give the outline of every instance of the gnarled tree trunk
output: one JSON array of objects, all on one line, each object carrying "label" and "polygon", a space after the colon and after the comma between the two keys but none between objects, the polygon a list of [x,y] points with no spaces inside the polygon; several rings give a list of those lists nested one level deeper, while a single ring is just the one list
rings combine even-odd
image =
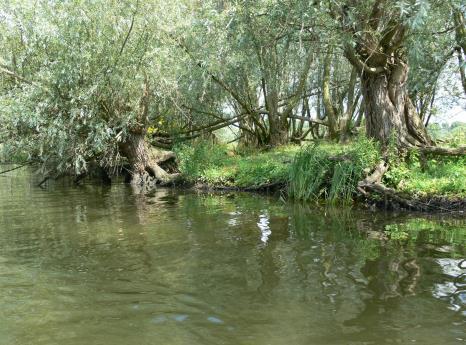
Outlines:
[{"label": "gnarled tree trunk", "polygon": [[135,185],[151,185],[159,182],[165,184],[173,181],[180,175],[176,174],[170,174],[160,167],[159,163],[166,161],[167,159],[174,158],[174,154],[170,152],[162,153],[158,151],[155,154],[145,139],[145,134],[147,133],[148,121],[148,113],[150,97],[149,83],[146,77],[144,84],[142,96],[140,100],[139,109],[137,116],[137,124],[131,130],[125,141],[121,142],[119,146],[120,152],[128,161],[131,167],[131,182]]},{"label": "gnarled tree trunk", "polygon": [[[396,145],[400,148],[415,146],[424,146],[433,144],[407,92],[408,68],[403,47],[406,41],[408,27],[404,24],[402,12],[391,2],[383,0],[373,0],[370,13],[354,12],[355,18],[348,20],[348,13],[343,8],[341,19],[346,32],[351,35],[352,41],[345,41],[345,55],[350,62],[359,72],[364,100],[366,119],[366,136],[376,139],[384,146],[388,145],[392,137],[396,140]],[[363,34],[357,34],[358,29]]]},{"label": "gnarled tree trunk", "polygon": [[120,153],[126,157],[131,167],[131,183],[138,185],[148,185],[158,183],[163,183],[161,184],[172,182],[180,175],[177,174],[170,174],[158,165],[174,157],[173,152],[160,152],[152,149],[146,141],[144,135],[140,133],[132,133],[126,140],[120,144]]},{"label": "gnarled tree trunk", "polygon": [[366,131],[367,135],[379,141],[384,146],[388,145],[392,137],[396,140],[397,146],[402,147],[432,145],[432,142],[407,92],[408,65],[398,59],[389,69],[382,73],[374,74],[363,74],[361,80],[364,97],[366,117]]},{"label": "gnarled tree trunk", "polygon": [[330,80],[331,78],[330,73],[331,65],[332,49],[329,49],[325,56],[324,63],[322,83],[322,99],[329,126],[328,125],[329,135],[329,139],[336,139],[338,135],[338,121],[336,112],[331,98],[330,89]]},{"label": "gnarled tree trunk", "polygon": [[289,142],[289,131],[288,126],[283,124],[283,122],[279,121],[278,124],[274,125],[275,126],[270,126],[270,134],[269,132],[270,137],[269,144],[272,146],[278,146],[283,145]]}]

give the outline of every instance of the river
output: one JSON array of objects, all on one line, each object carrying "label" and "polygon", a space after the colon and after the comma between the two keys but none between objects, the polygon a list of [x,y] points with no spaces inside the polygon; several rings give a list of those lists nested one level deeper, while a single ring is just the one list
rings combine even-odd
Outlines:
[{"label": "river", "polygon": [[[30,174],[25,169],[0,175],[0,345],[103,344],[236,344],[270,345],[333,344],[457,344],[466,342],[466,263],[461,261],[466,255],[466,216],[388,213],[339,207],[324,208],[283,201],[279,198],[237,193],[208,193],[163,189],[147,194],[136,192],[126,185],[101,186],[88,183],[78,187],[59,182],[40,190]],[[386,239],[390,231],[393,239]]]}]

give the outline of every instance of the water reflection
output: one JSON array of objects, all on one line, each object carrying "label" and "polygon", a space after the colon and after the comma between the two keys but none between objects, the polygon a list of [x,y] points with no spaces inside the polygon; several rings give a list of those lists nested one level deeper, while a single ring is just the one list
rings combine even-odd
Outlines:
[{"label": "water reflection", "polygon": [[261,233],[260,240],[265,244],[266,244],[272,232],[269,226],[269,220],[268,215],[265,213],[259,215],[259,223],[258,221],[257,225],[259,228]]},{"label": "water reflection", "polygon": [[[125,185],[106,187],[87,185],[77,188],[54,186],[43,192],[28,183],[29,177],[14,176],[2,180],[0,191],[0,344],[126,344],[130,343],[145,344],[390,344],[394,343],[451,344],[465,341],[465,319],[464,267],[460,265],[465,255],[465,219],[386,214],[344,209],[319,210],[308,205],[278,203],[273,198],[238,194],[201,194],[161,189],[154,193],[135,193]],[[409,239],[389,240],[390,232],[409,235]]]},{"label": "water reflection", "polygon": [[445,258],[441,259],[435,259],[436,263],[440,266],[446,280],[440,283],[436,283],[434,287],[433,295],[438,298],[448,300],[450,303],[450,308],[455,311],[462,312],[462,314],[466,316],[466,278],[465,280],[466,270],[465,259],[450,259]]}]

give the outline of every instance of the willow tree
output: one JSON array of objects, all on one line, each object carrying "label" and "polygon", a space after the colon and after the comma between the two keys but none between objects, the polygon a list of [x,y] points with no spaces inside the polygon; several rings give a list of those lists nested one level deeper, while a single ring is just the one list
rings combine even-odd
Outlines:
[{"label": "willow tree", "polygon": [[[322,101],[327,119],[328,135],[330,139],[337,139],[341,142],[345,142],[349,139],[352,126],[357,122],[354,116],[357,115],[356,109],[360,103],[360,91],[358,87],[358,74],[356,68],[344,63],[340,55],[333,55],[333,46],[329,46],[323,58],[321,91],[322,97]],[[331,87],[332,83],[335,86]]]},{"label": "willow tree", "polygon": [[429,13],[432,9],[430,1],[404,2],[396,2],[383,0],[361,1],[344,1],[337,7],[332,7],[333,15],[338,19],[345,34],[344,51],[345,56],[359,72],[365,105],[366,131],[368,136],[380,141],[383,145],[387,145],[395,136],[397,145],[401,147],[433,145],[433,143],[424,126],[408,93],[408,74],[409,70],[408,51],[412,42],[410,35],[417,26],[424,24]]},{"label": "willow tree", "polygon": [[443,100],[437,96],[446,93],[450,95],[448,103],[454,101],[460,94],[453,85],[457,84],[456,78],[457,74],[455,59],[456,48],[454,23],[451,17],[451,9],[443,4],[440,6],[435,6],[429,11],[428,20],[417,26],[411,30],[406,46],[408,46],[407,55],[410,67],[410,76],[408,80],[408,89],[410,98],[415,106],[420,117],[426,127],[429,123],[431,118],[440,108],[438,107]]},{"label": "willow tree", "polygon": [[272,146],[287,143],[290,139],[291,119],[295,117],[308,91],[318,46],[320,25],[313,25],[323,17],[313,14],[318,7],[308,2],[254,1],[245,0],[236,2],[228,2],[206,1],[197,9],[191,30],[174,37],[174,42],[194,63],[195,68],[204,72],[206,83],[217,87],[209,87],[212,91],[217,89],[217,98],[210,93],[203,94],[203,103],[198,102],[195,107],[187,106],[195,113],[210,113],[215,120],[223,118],[227,121],[236,118],[242,137],[247,145]]},{"label": "willow tree", "polygon": [[2,3],[0,10],[1,40],[2,49],[0,53],[1,67],[0,73],[4,82],[0,100],[2,107],[2,126],[9,128],[7,141],[9,146],[29,153],[32,158],[42,163],[44,173],[51,175],[66,173],[81,175],[89,171],[89,165],[95,165],[108,168],[127,162],[135,183],[145,183],[148,175],[162,181],[169,181],[174,177],[161,168],[157,162],[169,156],[153,154],[146,140],[147,128],[170,107],[170,99],[177,87],[173,71],[179,67],[173,59],[168,48],[160,44],[159,32],[174,24],[183,25],[183,21],[171,21],[172,16],[178,16],[179,8],[161,1],[127,2],[102,1],[60,2],[43,1]]}]

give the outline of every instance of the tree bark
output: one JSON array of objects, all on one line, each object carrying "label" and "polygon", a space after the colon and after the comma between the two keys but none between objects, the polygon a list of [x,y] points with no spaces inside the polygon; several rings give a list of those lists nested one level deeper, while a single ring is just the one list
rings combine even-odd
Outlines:
[{"label": "tree bark", "polygon": [[460,9],[453,9],[453,16],[455,27],[455,36],[458,47],[457,51],[458,55],[459,68],[460,72],[461,80],[464,92],[466,95],[466,75],[464,63],[465,63],[463,56],[466,56],[466,27],[464,15]]},{"label": "tree bark", "polygon": [[279,146],[288,143],[289,139],[289,133],[288,128],[284,128],[281,122],[278,122],[275,126],[271,126],[270,131],[270,137],[269,144],[272,146]]},{"label": "tree bark", "polygon": [[377,140],[384,146],[387,146],[393,138],[398,147],[422,146],[427,145],[429,146],[433,144],[407,92],[408,65],[398,58],[384,73],[364,73],[361,78],[362,89],[364,97],[366,118],[366,132],[368,136]]},{"label": "tree bark", "polygon": [[163,183],[163,184],[175,181],[175,179],[179,177],[179,174],[171,174],[160,167],[160,163],[175,157],[172,152],[160,152],[157,150],[151,149],[148,143],[146,142],[145,137],[142,133],[132,133],[127,139],[126,141],[120,144],[120,151],[123,156],[126,157],[131,167],[131,183],[137,185],[148,185],[158,183]]},{"label": "tree bark", "polygon": [[[385,148],[393,138],[396,145],[400,148],[415,146],[433,145],[431,140],[407,92],[408,67],[402,48],[406,41],[408,27],[403,22],[402,13],[398,10],[390,11],[390,2],[382,0],[377,0],[372,3],[372,10],[368,19],[366,14],[353,12],[354,17],[349,21],[347,9],[342,9],[341,22],[346,33],[351,36],[351,40],[344,41],[344,50],[346,58],[358,71],[361,77],[361,86],[364,99],[366,118],[366,135],[379,141]],[[358,29],[362,34],[356,35]]]},{"label": "tree bark", "polygon": [[331,64],[332,50],[330,47],[326,54],[324,62],[323,74],[322,89],[322,98],[326,115],[327,116],[329,127],[328,125],[329,135],[330,139],[336,139],[338,135],[339,130],[337,127],[337,115],[334,108],[330,93],[330,72]]},{"label": "tree bark", "polygon": [[179,176],[179,174],[170,174],[158,165],[160,162],[174,157],[173,153],[169,152],[165,154],[155,149],[155,153],[151,150],[150,145],[146,142],[145,138],[148,126],[148,115],[150,99],[151,94],[147,77],[145,77],[142,94],[139,105],[139,110],[136,119],[136,124],[130,130],[129,134],[124,141],[119,144],[119,150],[122,156],[126,157],[131,167],[131,183],[135,185],[144,186],[154,185],[158,183],[166,184],[175,181]]}]

